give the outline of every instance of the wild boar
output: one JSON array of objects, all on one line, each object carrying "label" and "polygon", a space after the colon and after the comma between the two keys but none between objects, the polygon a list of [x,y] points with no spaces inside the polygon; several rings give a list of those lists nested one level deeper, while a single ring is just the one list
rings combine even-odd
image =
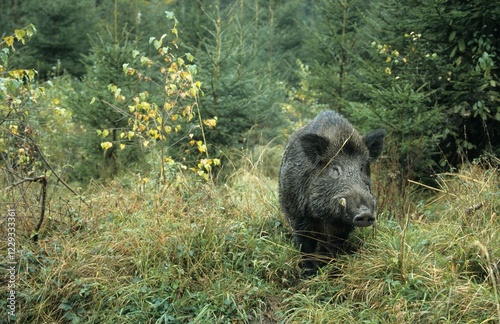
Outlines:
[{"label": "wild boar", "polygon": [[374,215],[375,199],[371,191],[370,165],[381,153],[386,132],[381,129],[373,131],[362,137],[344,117],[334,111],[326,111],[321,113],[307,125],[294,133],[287,144],[282,160],[279,177],[279,201],[284,214],[294,231],[295,243],[303,254],[301,265],[307,276],[317,271],[318,264],[309,256],[314,253],[333,255],[343,251],[346,240],[355,227],[365,227],[373,225],[376,220]]}]

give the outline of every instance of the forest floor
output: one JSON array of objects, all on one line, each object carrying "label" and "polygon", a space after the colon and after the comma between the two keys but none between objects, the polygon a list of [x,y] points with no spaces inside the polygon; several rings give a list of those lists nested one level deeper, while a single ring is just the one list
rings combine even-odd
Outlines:
[{"label": "forest floor", "polygon": [[[52,208],[36,243],[30,238],[34,222],[20,218],[17,222],[17,270],[15,286],[16,320],[22,323],[280,323],[500,323],[500,267],[500,191],[498,170],[469,165],[457,173],[440,175],[437,188],[428,190],[426,195],[416,194],[424,189],[418,184],[410,184],[404,193],[389,192],[387,183],[374,183],[379,199],[378,225],[374,228],[357,229],[351,239],[359,248],[355,253],[338,257],[311,278],[302,279],[299,267],[300,254],[293,245],[292,232],[279,209],[276,178],[264,176],[258,167],[244,167],[236,171],[224,185],[210,185],[180,173],[171,177],[169,185],[161,187],[151,181],[139,180],[130,176],[103,183],[92,183],[82,197],[85,203],[75,198],[57,202],[61,209]],[[6,291],[9,275],[6,271],[1,291]],[[0,302],[2,309],[8,309],[9,300],[5,298]]]}]

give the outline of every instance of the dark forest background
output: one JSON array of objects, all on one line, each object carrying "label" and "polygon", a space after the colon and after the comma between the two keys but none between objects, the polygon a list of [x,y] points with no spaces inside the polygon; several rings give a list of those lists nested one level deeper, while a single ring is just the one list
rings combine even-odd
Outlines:
[{"label": "dark forest background", "polygon": [[[115,85],[128,99],[145,90],[153,97],[162,95],[163,89],[149,85],[138,87],[136,81],[123,73],[123,64],[138,63],[132,52],[153,56],[157,55],[149,39],[166,33],[176,39],[172,52],[188,54],[197,70],[196,80],[201,82],[201,95],[196,98],[200,117],[205,120],[216,118],[217,126],[205,129],[201,135],[199,126],[172,133],[163,144],[172,158],[194,163],[199,157],[187,157],[185,148],[178,144],[184,139],[204,139],[211,157],[230,159],[235,151],[272,143],[282,145],[290,133],[322,110],[333,109],[343,114],[363,132],[376,128],[385,128],[388,132],[385,159],[398,165],[395,171],[399,178],[426,181],[437,172],[453,170],[461,163],[500,155],[499,37],[500,7],[491,1],[384,1],[332,0],[313,1],[291,0],[239,0],[143,1],[97,0],[65,1],[3,0],[0,5],[0,31],[4,37],[32,23],[36,31],[29,41],[10,52],[0,77],[15,69],[35,69],[37,73],[33,81],[43,87],[56,104],[30,110],[31,125],[42,139],[51,138],[43,144],[60,165],[66,165],[66,177],[79,181],[112,176],[134,164],[140,166],[146,156],[139,145],[134,146],[130,137],[127,149],[117,152],[115,146],[103,155],[101,130],[113,135],[109,143],[120,142],[116,131],[131,124],[113,105],[114,95],[108,86]],[[4,160],[15,158],[5,142],[1,152]],[[171,32],[172,22],[165,18],[165,12],[175,15],[176,34]],[[53,113],[55,108],[60,109],[57,123]]]}]

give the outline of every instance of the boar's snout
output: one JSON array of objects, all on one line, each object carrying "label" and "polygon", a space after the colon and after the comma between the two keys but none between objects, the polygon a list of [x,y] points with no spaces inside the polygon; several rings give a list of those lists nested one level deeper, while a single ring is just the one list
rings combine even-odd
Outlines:
[{"label": "boar's snout", "polygon": [[373,225],[375,222],[375,217],[374,217],[372,212],[368,207],[362,206],[361,208],[360,206],[358,213],[353,219],[353,224],[356,226],[361,227],[365,227]]}]

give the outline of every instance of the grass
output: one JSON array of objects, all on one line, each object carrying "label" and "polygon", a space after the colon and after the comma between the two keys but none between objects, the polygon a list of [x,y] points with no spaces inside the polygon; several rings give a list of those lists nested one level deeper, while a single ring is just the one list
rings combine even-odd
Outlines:
[{"label": "grass", "polygon": [[[278,208],[276,179],[264,176],[257,164],[245,164],[223,185],[213,186],[179,175],[160,191],[153,181],[139,185],[130,178],[117,179],[105,184],[92,184],[86,191],[86,204],[73,200],[62,214],[54,207],[36,244],[29,239],[30,228],[23,223],[18,224],[17,322],[22,323],[237,323],[428,323],[500,323],[499,289],[500,245],[500,194],[498,170],[469,166],[457,173],[440,175],[438,187],[428,200],[412,194],[384,196],[382,206],[400,206],[379,210],[379,222],[376,232],[369,229],[356,230],[352,239],[361,245],[356,253],[342,256],[328,265],[315,277],[302,280],[298,266],[300,255],[293,246],[291,232]],[[422,187],[414,183],[408,190]],[[0,304],[6,310],[6,298]]]}]

